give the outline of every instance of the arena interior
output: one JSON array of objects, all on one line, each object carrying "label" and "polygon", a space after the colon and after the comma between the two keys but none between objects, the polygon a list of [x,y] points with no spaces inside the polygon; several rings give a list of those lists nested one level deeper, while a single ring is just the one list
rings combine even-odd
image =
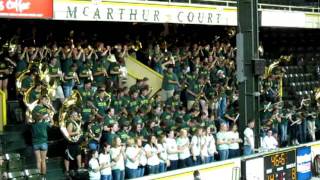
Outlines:
[{"label": "arena interior", "polygon": [[0,0],[0,179],[33,180],[61,180],[68,179],[99,180],[150,179],[181,180],[307,180],[320,178],[320,87],[320,1],[313,0],[132,0]]}]

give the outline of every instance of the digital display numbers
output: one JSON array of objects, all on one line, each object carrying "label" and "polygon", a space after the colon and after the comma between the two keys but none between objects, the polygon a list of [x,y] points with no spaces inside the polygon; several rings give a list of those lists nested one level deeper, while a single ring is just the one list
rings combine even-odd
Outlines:
[{"label": "digital display numbers", "polygon": [[288,151],[278,152],[264,157],[264,165],[265,179],[268,180],[295,180],[297,179],[296,174],[297,176],[296,165],[296,150],[290,150]]}]

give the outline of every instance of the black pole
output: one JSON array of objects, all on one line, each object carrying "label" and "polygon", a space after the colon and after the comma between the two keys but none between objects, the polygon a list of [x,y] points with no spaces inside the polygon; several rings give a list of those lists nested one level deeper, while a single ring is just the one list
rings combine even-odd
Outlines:
[{"label": "black pole", "polygon": [[262,62],[262,65],[259,60],[258,47],[259,40],[258,33],[259,18],[258,14],[257,5],[258,7],[257,0],[238,0],[238,25],[237,46],[238,49],[237,54],[237,74],[239,83],[240,95],[239,101],[240,103],[240,130],[241,134],[242,134],[248,122],[255,119],[255,146],[258,147],[260,143],[259,130],[260,130],[259,107],[259,89],[258,91],[259,83],[258,78],[261,73],[261,66],[264,66]]}]

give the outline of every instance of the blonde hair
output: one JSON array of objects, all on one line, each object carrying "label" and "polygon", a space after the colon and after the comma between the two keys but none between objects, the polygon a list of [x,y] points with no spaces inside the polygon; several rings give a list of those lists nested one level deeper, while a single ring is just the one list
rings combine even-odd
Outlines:
[{"label": "blonde hair", "polygon": [[121,139],[118,137],[114,137],[112,140],[111,148],[112,147],[117,148],[118,147],[117,142],[117,141],[119,138],[121,142]]},{"label": "blonde hair", "polygon": [[127,146],[130,147],[134,146],[135,144],[135,140],[133,138],[129,138],[127,141]]},{"label": "blonde hair", "polygon": [[187,137],[187,130],[185,129],[181,129],[179,133],[179,135],[181,138],[183,134],[186,134]]}]

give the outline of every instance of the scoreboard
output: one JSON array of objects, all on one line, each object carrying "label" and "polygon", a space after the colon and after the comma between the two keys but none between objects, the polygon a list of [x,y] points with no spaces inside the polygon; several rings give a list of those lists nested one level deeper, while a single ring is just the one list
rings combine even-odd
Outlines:
[{"label": "scoreboard", "polygon": [[264,156],[264,174],[265,180],[295,180],[297,179],[296,158],[296,151],[294,148],[293,150],[283,151],[273,153],[269,155]]}]

